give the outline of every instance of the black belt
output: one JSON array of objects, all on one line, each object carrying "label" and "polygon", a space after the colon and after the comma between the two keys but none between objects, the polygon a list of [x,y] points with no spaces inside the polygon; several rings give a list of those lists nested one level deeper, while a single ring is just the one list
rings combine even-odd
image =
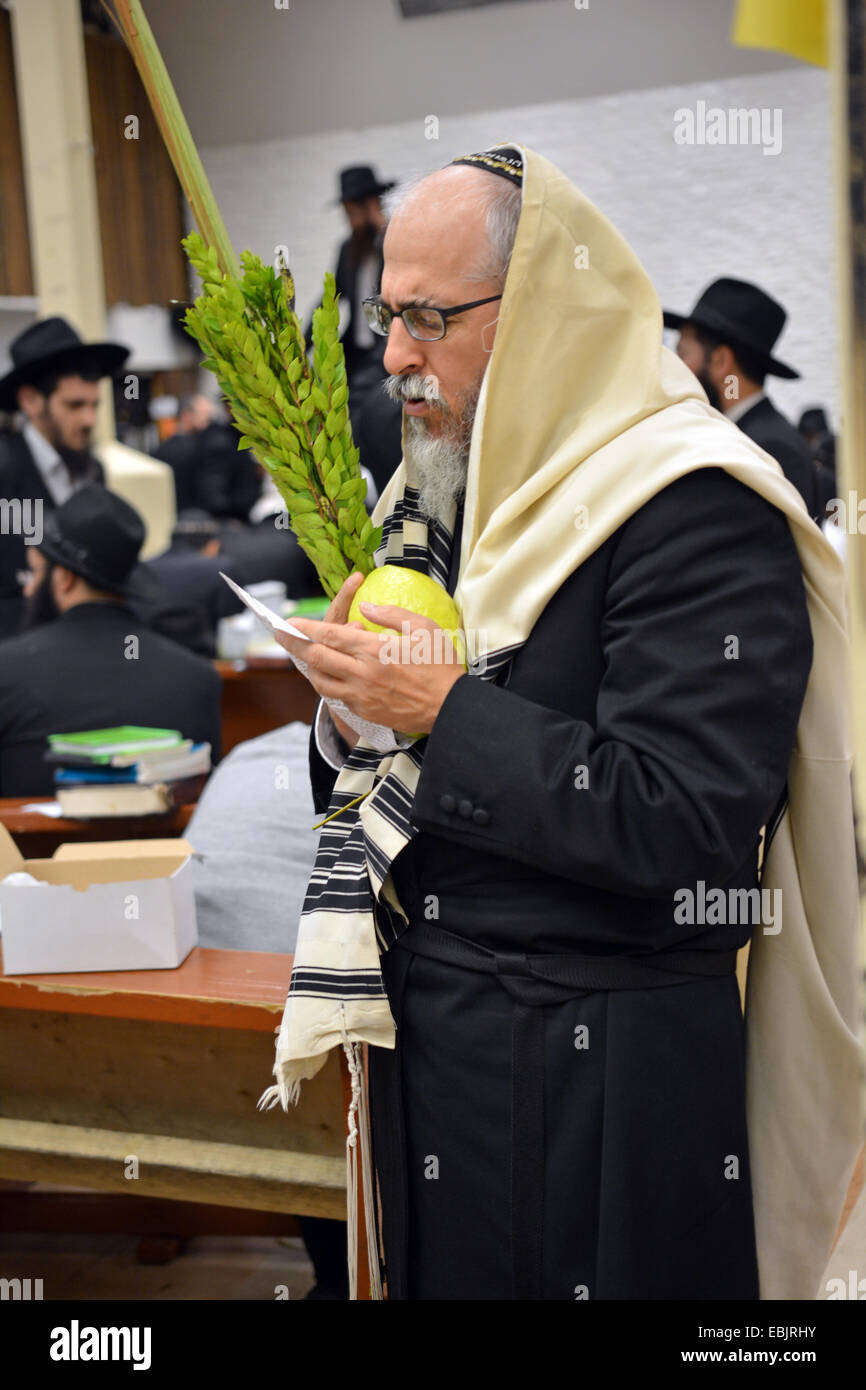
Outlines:
[{"label": "black belt", "polygon": [[543,1090],[544,1018],[538,1006],[562,1002],[583,992],[618,989],[641,989],[691,983],[698,977],[723,977],[735,972],[737,951],[673,951],[649,957],[560,955],[529,955],[517,952],[495,952],[426,922],[413,925],[394,942],[399,947],[432,960],[495,976],[515,1001],[512,1029],[512,1142],[511,1195],[513,1295],[516,1300],[540,1300],[543,1296],[543,1201],[545,1172]]}]

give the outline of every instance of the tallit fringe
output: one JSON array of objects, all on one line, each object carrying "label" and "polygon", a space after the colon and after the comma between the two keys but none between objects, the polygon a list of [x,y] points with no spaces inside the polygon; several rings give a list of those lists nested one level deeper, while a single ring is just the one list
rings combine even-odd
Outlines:
[{"label": "tallit fringe", "polygon": [[358,1193],[357,1180],[358,1138],[360,1133],[361,1169],[371,1300],[382,1301],[376,1221],[373,1197],[372,1166],[367,1090],[360,1043],[351,1043],[344,1030],[343,1048],[347,1061],[351,1082],[351,1097],[347,1120],[347,1257],[350,1301],[358,1301]]},{"label": "tallit fringe", "polygon": [[297,1058],[289,1055],[287,1020],[290,1001],[287,1002],[281,1024],[274,1030],[277,1035],[276,1058],[272,1070],[277,1082],[263,1092],[257,1103],[258,1111],[268,1111],[279,1103],[286,1113],[291,1105],[298,1105],[301,1083],[315,1076],[325,1063],[326,1053],[316,1057]]},{"label": "tallit fringe", "polygon": [[359,1112],[360,1122],[362,1166],[362,1178],[371,1298],[377,1302],[383,1299],[381,1281],[376,1210],[374,1194],[370,1115],[369,1111],[367,1085],[362,1065],[361,1069],[360,1108]]},{"label": "tallit fringe", "polygon": [[357,1044],[351,1044],[346,1040],[343,1045],[350,1073],[352,1094],[347,1119],[346,1161],[347,1165],[347,1253],[349,1292],[349,1301],[357,1301],[357,1139],[358,1133],[356,1119],[360,1101],[360,1061]]},{"label": "tallit fringe", "polygon": [[257,1109],[261,1111],[268,1111],[279,1103],[284,1111],[288,1111],[289,1105],[297,1105],[300,1094],[300,1080],[296,1079],[290,1083],[281,1081],[265,1090],[257,1103]]},{"label": "tallit fringe", "polygon": [[295,1067],[279,1054],[284,1046],[285,1010],[280,1025],[274,1030],[277,1035],[276,1056],[273,1072],[277,1083],[266,1089],[257,1102],[257,1111],[269,1111],[279,1103],[286,1113],[290,1105],[297,1105],[300,1097],[300,1083],[306,1077],[300,1068]]},{"label": "tallit fringe", "polygon": [[[363,1065],[362,1041],[351,1041],[345,1023],[345,1008],[340,1004],[342,1045],[346,1057],[351,1081],[351,1097],[347,1118],[346,1160],[347,1166],[347,1258],[350,1300],[358,1301],[358,1139],[360,1134],[361,1173],[365,1218],[371,1298],[378,1301],[383,1299],[378,1244],[378,1235],[374,1194],[369,1104]],[[264,1091],[257,1104],[257,1110],[266,1111],[280,1103],[284,1111],[299,1101],[301,1080],[307,1079],[306,1061],[302,1063],[283,1061],[273,1067],[278,1082]]]}]

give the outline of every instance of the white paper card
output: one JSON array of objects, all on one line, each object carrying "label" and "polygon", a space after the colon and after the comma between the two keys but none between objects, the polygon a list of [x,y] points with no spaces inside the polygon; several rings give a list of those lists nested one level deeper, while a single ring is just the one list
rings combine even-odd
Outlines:
[{"label": "white paper card", "polygon": [[[385,727],[363,720],[350,711],[342,701],[333,698],[323,697],[328,708],[340,718],[362,738],[378,751],[383,753],[410,746],[414,740]],[[221,571],[221,576],[237,596],[272,633],[284,632],[303,641],[311,640],[289,622],[273,612]],[[304,661],[289,654],[300,673],[306,677],[308,667]]]}]

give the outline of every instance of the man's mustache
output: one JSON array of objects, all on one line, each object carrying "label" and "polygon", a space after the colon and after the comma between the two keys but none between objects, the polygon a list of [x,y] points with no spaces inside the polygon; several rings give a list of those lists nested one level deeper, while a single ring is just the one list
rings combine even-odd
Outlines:
[{"label": "man's mustache", "polygon": [[389,376],[382,383],[383,389],[391,400],[402,402],[409,400],[424,400],[429,403],[438,405],[444,410],[448,410],[440,394],[437,377],[431,376],[409,375],[411,376]]}]

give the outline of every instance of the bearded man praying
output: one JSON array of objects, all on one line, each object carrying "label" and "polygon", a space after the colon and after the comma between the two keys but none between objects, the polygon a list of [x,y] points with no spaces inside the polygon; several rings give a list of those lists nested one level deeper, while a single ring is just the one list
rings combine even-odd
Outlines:
[{"label": "bearded man praying", "polygon": [[[662,313],[647,275],[617,232],[556,166],[527,148],[508,145],[458,159],[414,185],[394,212],[385,239],[381,293],[366,304],[371,326],[387,338],[388,393],[403,402],[403,457],[373,516],[384,527],[377,559],[437,578],[456,598],[471,661],[393,656],[393,637],[346,621],[360,575],[347,580],[323,623],[297,621],[310,642],[282,637],[321,695],[388,733],[384,748],[320,705],[310,746],[314,799],[325,820],[305,905],[271,1087],[261,1104],[290,1103],[336,1045],[345,1048],[355,1075],[373,1290],[394,1299],[735,1299],[815,1297],[857,1149],[856,877],[844,708],[844,587],[841,566],[777,464],[710,406],[697,380],[662,343]],[[435,624],[402,608],[364,606],[365,617],[389,630],[432,631]],[[782,919],[761,923],[759,887],[781,892]],[[735,968],[738,951],[751,942],[745,1019]]]}]

